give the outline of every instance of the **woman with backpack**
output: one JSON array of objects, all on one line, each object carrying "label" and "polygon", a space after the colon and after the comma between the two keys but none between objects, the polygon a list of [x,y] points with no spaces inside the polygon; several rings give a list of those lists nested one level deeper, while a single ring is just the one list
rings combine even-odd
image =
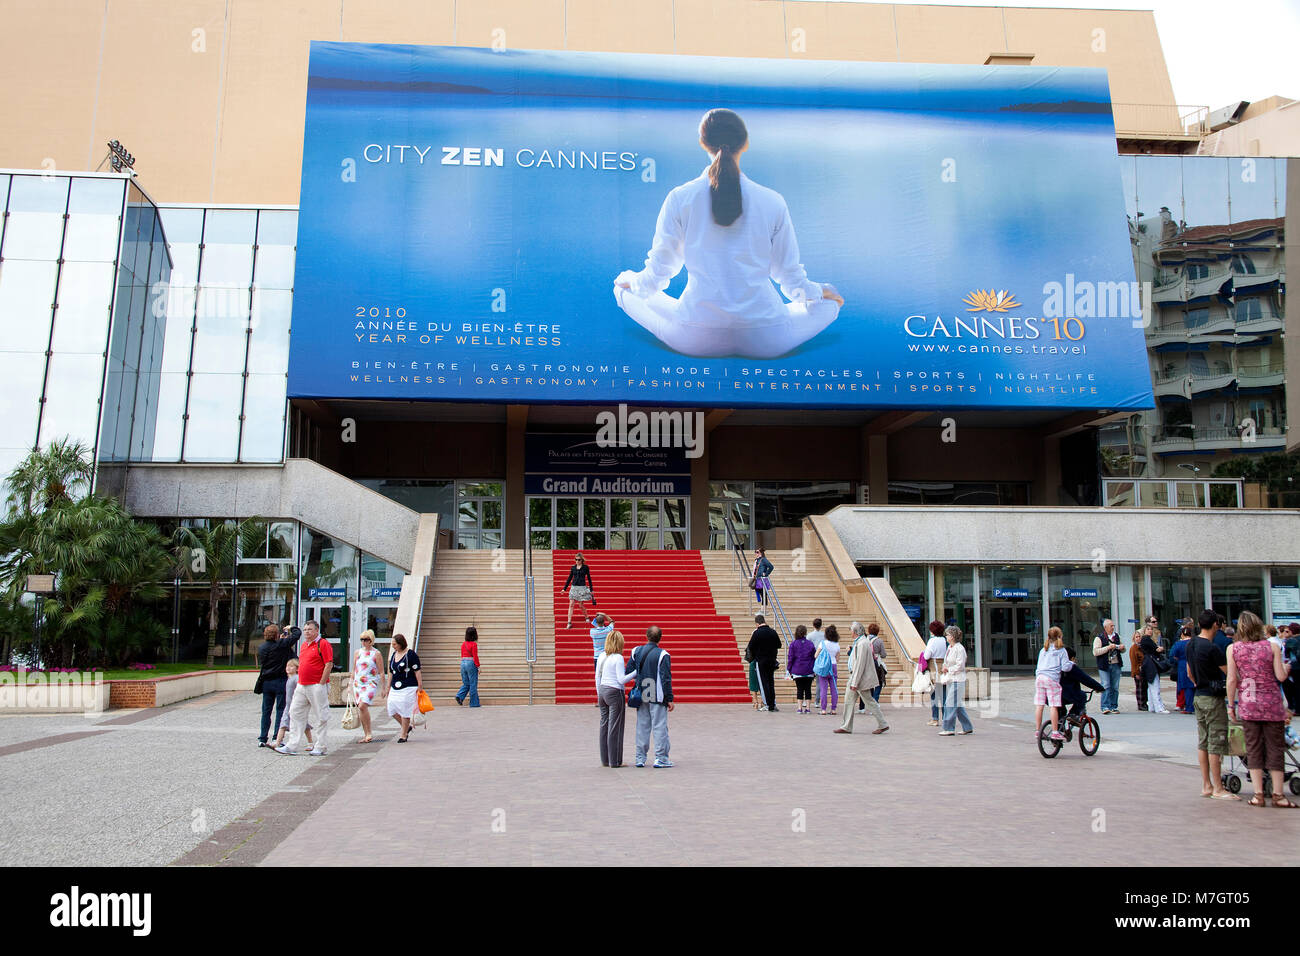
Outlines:
[{"label": "woman with backpack", "polygon": [[839,651],[839,635],[835,625],[828,625],[825,630],[825,638],[814,662],[814,672],[818,680],[819,715],[827,715],[827,698],[830,698],[830,714],[835,715],[838,704],[837,671],[837,659]]},{"label": "woman with backpack", "polygon": [[803,625],[798,625],[795,630],[794,638],[787,651],[787,672],[794,680],[796,685],[797,713],[804,714],[811,713],[811,687],[814,673],[814,663],[818,650],[808,636],[807,628]]}]

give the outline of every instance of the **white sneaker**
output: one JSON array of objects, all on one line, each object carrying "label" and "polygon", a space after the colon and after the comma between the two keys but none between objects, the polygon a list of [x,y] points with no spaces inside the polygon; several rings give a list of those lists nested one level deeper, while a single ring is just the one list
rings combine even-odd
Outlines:
[{"label": "white sneaker", "polygon": [[318,757],[326,755],[326,752],[318,749],[314,749],[308,753],[311,756]]},{"label": "white sneaker", "polygon": [[276,753],[283,755],[297,755],[296,752],[289,750],[286,745],[281,745],[273,748]]}]

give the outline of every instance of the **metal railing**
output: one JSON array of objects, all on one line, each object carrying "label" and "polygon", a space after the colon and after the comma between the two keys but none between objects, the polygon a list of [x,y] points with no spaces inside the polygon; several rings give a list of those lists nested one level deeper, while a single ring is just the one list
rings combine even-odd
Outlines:
[{"label": "metal railing", "polygon": [[529,705],[534,704],[534,669],[537,661],[535,588],[532,561],[531,527],[530,516],[526,514],[525,519],[523,558],[524,610],[525,616],[525,661],[528,666],[529,676]]},{"label": "metal railing", "polygon": [[1197,106],[1173,104],[1146,104],[1112,103],[1112,110],[1117,137],[1144,135],[1160,137],[1203,137],[1209,133],[1209,110],[1207,106]]},{"label": "metal railing", "polygon": [[[738,571],[740,585],[749,597],[749,610],[752,615],[756,604],[754,589],[750,587],[753,571],[730,516],[724,516],[724,525],[728,549],[733,554],[733,565]],[[770,577],[767,577],[765,590],[769,605],[765,615],[772,617],[772,622],[780,632],[783,640],[787,646],[792,639],[793,630],[788,621]]]}]

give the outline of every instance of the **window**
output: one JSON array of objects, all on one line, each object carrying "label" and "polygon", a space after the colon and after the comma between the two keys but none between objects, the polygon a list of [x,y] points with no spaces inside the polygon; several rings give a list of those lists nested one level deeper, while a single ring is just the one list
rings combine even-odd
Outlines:
[{"label": "window", "polygon": [[843,481],[810,482],[806,481],[758,482],[754,490],[755,526],[759,531],[782,527],[798,527],[804,518],[810,515],[823,514],[838,505],[855,503],[853,482]]},{"label": "window", "polygon": [[1190,263],[1185,266],[1186,275],[1189,280],[1196,280],[1208,278],[1209,274],[1209,265],[1201,263]]},{"label": "window", "polygon": [[1186,313],[1185,320],[1185,326],[1190,329],[1198,328],[1207,324],[1209,320],[1210,311],[1208,308],[1192,309]]},{"label": "window", "polygon": [[1236,322],[1241,323],[1259,320],[1263,318],[1263,313],[1261,301],[1256,298],[1252,298],[1239,301],[1236,305]]},{"label": "window", "polygon": [[1241,275],[1256,275],[1256,268],[1250,256],[1243,254],[1237,254],[1232,257],[1231,264],[1231,270],[1234,274]]}]

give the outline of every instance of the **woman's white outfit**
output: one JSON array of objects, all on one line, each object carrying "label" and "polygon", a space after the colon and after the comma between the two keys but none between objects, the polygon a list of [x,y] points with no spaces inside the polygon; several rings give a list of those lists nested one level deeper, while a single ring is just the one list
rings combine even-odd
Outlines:
[{"label": "woman's white outfit", "polygon": [[[713,220],[708,172],[672,190],[661,208],[651,251],[641,272],[623,271],[615,281],[614,294],[622,310],[671,349],[693,357],[775,358],[790,351],[828,327],[838,316],[839,304],[823,297],[823,286],[809,280],[800,259],[794,230],[785,200],[779,193],[755,183],[741,173],[742,214],[731,226],[721,226]],[[673,299],[663,291],[684,265],[689,279],[680,299]],[[790,303],[784,303],[769,280],[776,280]]]},{"label": "woman's white outfit", "polygon": [[[417,709],[419,685],[412,679],[408,685],[402,687],[390,686],[387,696],[387,713],[391,716],[411,719]],[[392,680],[397,681],[396,676]],[[392,670],[390,661],[390,671]]]}]

